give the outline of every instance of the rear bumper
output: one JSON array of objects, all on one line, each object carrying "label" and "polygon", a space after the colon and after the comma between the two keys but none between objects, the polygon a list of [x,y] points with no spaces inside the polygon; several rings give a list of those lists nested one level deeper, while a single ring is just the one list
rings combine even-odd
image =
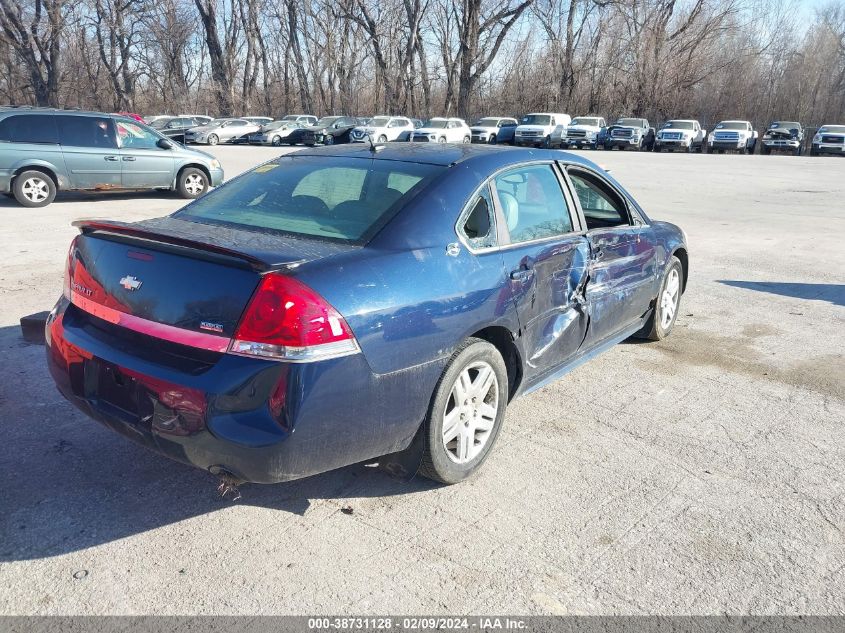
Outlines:
[{"label": "rear bumper", "polygon": [[110,429],[162,455],[216,474],[222,470],[248,482],[273,483],[297,479],[404,449],[409,444],[423,418],[428,398],[390,400],[386,395],[414,393],[412,372],[398,372],[386,377],[373,374],[362,354],[312,363],[281,363],[226,354],[198,362],[156,356],[157,340],[146,336],[142,343],[121,340],[119,345],[97,329],[98,320],[61,299],[47,320],[47,364],[59,390],[75,407]]}]

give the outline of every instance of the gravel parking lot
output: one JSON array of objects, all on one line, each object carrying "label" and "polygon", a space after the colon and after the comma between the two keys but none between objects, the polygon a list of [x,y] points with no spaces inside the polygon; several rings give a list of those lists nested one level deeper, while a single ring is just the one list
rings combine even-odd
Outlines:
[{"label": "gravel parking lot", "polygon": [[[627,342],[511,406],[498,446],[478,476],[462,485],[440,488],[425,480],[399,481],[365,464],[287,484],[243,487],[241,501],[219,499],[214,477],[145,451],[84,417],[60,397],[46,371],[43,347],[24,343],[17,323],[21,316],[50,308],[61,291],[63,263],[76,219],[94,217],[135,220],[169,213],[183,203],[169,194],[65,194],[46,209],[26,210],[0,198],[0,349],[0,417],[4,443],[0,456],[0,614],[542,613],[547,614],[840,614],[845,612],[845,362],[843,354],[845,315],[845,161],[836,158],[650,154],[598,152],[590,155],[622,181],[654,218],[678,222],[689,235],[691,274],[677,329],[664,343]],[[274,148],[214,147],[229,177],[279,152]]]}]

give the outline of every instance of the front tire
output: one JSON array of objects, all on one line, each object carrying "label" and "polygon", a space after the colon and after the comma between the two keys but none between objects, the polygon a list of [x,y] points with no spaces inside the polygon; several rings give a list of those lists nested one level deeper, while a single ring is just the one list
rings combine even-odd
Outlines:
[{"label": "front tire", "polygon": [[664,339],[671,333],[676,321],[683,289],[683,267],[678,257],[672,256],[666,270],[656,299],[654,308],[652,313],[642,330],[636,334],[637,337],[657,341]]},{"label": "front tire", "polygon": [[490,144],[497,144],[497,138],[495,134],[492,134],[488,140],[489,145]]},{"label": "front tire", "polygon": [[55,198],[57,190],[54,182],[51,177],[41,171],[35,170],[27,170],[15,177],[12,193],[19,204],[28,208],[39,208],[49,205]]},{"label": "front tire", "polygon": [[507,405],[508,387],[507,369],[498,349],[488,342],[480,339],[470,338],[457,349],[436,387],[425,423],[425,446],[420,472],[423,476],[445,484],[455,484],[469,477],[477,471],[492,450],[502,426]]},{"label": "front tire", "polygon": [[272,145],[277,147],[281,145],[281,137],[279,136],[273,136],[271,143]]},{"label": "front tire", "polygon": [[219,142],[219,138],[216,134],[211,134],[208,138],[207,140],[209,145],[217,145]]},{"label": "front tire", "polygon": [[181,171],[177,180],[177,192],[182,198],[193,199],[197,198],[206,193],[209,187],[209,181],[207,176],[201,169],[190,167]]},{"label": "front tire", "polygon": [[387,138],[386,135],[383,134],[379,136],[377,140],[377,143],[385,143],[387,142]]}]

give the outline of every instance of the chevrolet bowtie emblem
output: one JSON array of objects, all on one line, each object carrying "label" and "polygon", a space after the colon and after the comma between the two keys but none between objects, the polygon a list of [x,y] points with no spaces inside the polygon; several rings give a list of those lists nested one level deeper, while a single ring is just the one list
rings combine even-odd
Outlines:
[{"label": "chevrolet bowtie emblem", "polygon": [[141,287],[143,282],[138,280],[135,276],[125,276],[119,282],[123,288],[129,291],[133,291],[137,290]]}]

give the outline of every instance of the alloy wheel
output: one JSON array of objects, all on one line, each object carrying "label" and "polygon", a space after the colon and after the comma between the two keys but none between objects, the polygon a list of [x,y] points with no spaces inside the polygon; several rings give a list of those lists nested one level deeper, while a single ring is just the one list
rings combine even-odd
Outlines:
[{"label": "alloy wheel", "polygon": [[21,192],[26,199],[33,203],[39,203],[47,199],[50,191],[48,183],[44,179],[37,177],[30,177],[24,181],[21,187]]},{"label": "alloy wheel", "polygon": [[191,173],[184,179],[184,186],[186,191],[193,196],[196,196],[202,193],[205,188],[205,183],[203,177],[196,173]]},{"label": "alloy wheel", "polygon": [[680,277],[677,269],[673,268],[670,272],[661,295],[660,304],[660,312],[661,326],[665,331],[671,325],[675,317],[680,297]]},{"label": "alloy wheel", "polygon": [[496,373],[486,361],[476,361],[464,368],[453,385],[443,413],[443,430],[442,437],[443,445],[448,456],[454,463],[463,464],[475,458],[484,448],[495,426],[498,409],[499,388]]}]

